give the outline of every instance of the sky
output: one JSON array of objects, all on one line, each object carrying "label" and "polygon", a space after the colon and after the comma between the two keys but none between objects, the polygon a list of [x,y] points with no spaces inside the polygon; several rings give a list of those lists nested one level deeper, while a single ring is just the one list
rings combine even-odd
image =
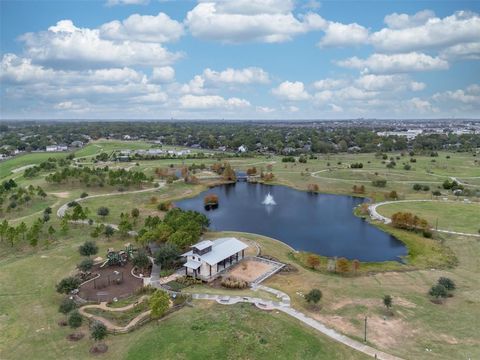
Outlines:
[{"label": "sky", "polygon": [[309,119],[381,118],[385,119],[438,118],[480,118],[480,1],[397,1],[387,0],[363,1],[271,0],[181,1],[151,0],[48,1],[0,0],[0,54],[1,60],[0,87],[0,119]]}]

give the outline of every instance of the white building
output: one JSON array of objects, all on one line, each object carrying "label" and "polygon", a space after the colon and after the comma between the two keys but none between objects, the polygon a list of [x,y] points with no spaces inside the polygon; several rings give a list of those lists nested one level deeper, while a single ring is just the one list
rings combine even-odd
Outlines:
[{"label": "white building", "polygon": [[49,145],[51,146],[46,146],[46,151],[49,152],[53,152],[58,151],[57,149],[57,145]]},{"label": "white building", "polygon": [[191,250],[181,256],[186,257],[187,261],[183,266],[185,267],[185,274],[207,281],[213,280],[223,270],[228,268],[245,257],[245,250],[249,247],[238,239],[231,237],[214,240],[205,240],[191,246]]},{"label": "white building", "polygon": [[242,146],[238,147],[238,152],[244,153],[248,150],[246,146],[244,145],[240,145]]}]

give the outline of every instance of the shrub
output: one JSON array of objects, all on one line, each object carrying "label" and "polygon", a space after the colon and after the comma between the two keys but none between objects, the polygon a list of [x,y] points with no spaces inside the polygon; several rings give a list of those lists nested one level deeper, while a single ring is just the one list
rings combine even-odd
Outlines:
[{"label": "shrub", "polygon": [[102,323],[98,321],[94,321],[90,329],[91,333],[91,338],[95,340],[96,341],[100,341],[104,339],[107,335],[107,330],[106,326]]},{"label": "shrub", "polygon": [[413,190],[418,191],[420,191],[422,189],[422,185],[418,183],[415,183],[413,186]]},{"label": "shrub", "polygon": [[382,179],[377,179],[372,181],[372,185],[376,187],[386,187],[387,181],[388,180]]},{"label": "shrub", "polygon": [[419,217],[411,213],[407,212],[398,212],[393,214],[391,218],[393,226],[399,228],[409,230],[418,230],[416,229],[428,230],[430,226],[426,220]]},{"label": "shrub", "polygon": [[441,196],[442,195],[440,191],[438,190],[434,190],[433,192],[432,190],[432,195],[437,196]]},{"label": "shrub", "polygon": [[75,303],[72,299],[68,298],[64,298],[59,306],[59,312],[66,314],[75,309],[76,308],[76,304]]},{"label": "shrub", "polygon": [[455,290],[456,286],[454,282],[454,281],[449,278],[444,277],[440,277],[438,281],[438,284],[444,286],[446,290],[450,291]]},{"label": "shrub", "polygon": [[282,162],[287,163],[285,162],[290,162],[294,163],[295,162],[295,158],[292,156],[287,156],[282,158]]},{"label": "shrub", "polygon": [[305,296],[305,298],[308,303],[312,303],[317,304],[321,299],[323,294],[322,294],[321,290],[317,289],[311,289]]},{"label": "shrub", "polygon": [[89,258],[85,258],[87,259],[82,260],[77,266],[78,269],[83,272],[87,272],[91,270],[93,266],[93,260]]},{"label": "shrub", "polygon": [[84,192],[81,192],[83,193],[79,196],[82,198],[85,198],[89,196],[88,193]]},{"label": "shrub", "polygon": [[222,278],[221,285],[227,288],[236,289],[243,289],[248,287],[248,282],[247,282],[243,280],[232,277],[225,277],[227,278]]},{"label": "shrub", "polygon": [[350,168],[355,169],[359,169],[363,168],[363,163],[352,163],[350,166]]},{"label": "shrub", "polygon": [[68,294],[73,290],[77,289],[81,283],[79,278],[74,277],[69,277],[62,279],[56,286],[56,288],[57,292],[62,293]]},{"label": "shrub", "polygon": [[77,328],[81,326],[83,321],[83,319],[79,312],[77,310],[73,310],[70,314],[68,318],[68,325],[72,328]]},{"label": "shrub", "polygon": [[137,254],[133,257],[132,262],[133,265],[141,270],[148,268],[151,263],[149,258],[145,252],[146,251],[143,251],[139,250]]},{"label": "shrub", "polygon": [[431,188],[427,185],[423,185],[422,188],[423,191],[429,191],[430,189]]},{"label": "shrub", "polygon": [[170,201],[166,201],[158,204],[157,209],[160,211],[167,211],[172,207],[172,203]]},{"label": "shrub", "polygon": [[349,272],[349,268],[350,269],[348,260],[346,258],[342,257],[337,260],[336,268],[339,273],[345,273]]},{"label": "shrub", "polygon": [[158,318],[160,317],[168,310],[170,301],[168,293],[164,291],[158,290],[152,294],[149,300],[149,304],[151,311],[151,316],[154,318]]},{"label": "shrub", "polygon": [[98,253],[98,247],[94,241],[86,241],[84,244],[79,247],[79,251],[80,255],[85,256],[89,256],[94,255]]},{"label": "shrub", "polygon": [[403,169],[408,171],[411,170],[411,165],[407,164],[405,164],[403,168],[405,168]]},{"label": "shrub", "polygon": [[384,295],[383,299],[383,303],[386,308],[389,309],[391,308],[393,304],[393,300],[391,296],[389,295]]},{"label": "shrub", "polygon": [[426,238],[432,238],[433,236],[433,235],[432,231],[428,229],[424,229],[422,232],[423,236]]},{"label": "shrub", "polygon": [[436,299],[442,298],[446,298],[448,295],[447,289],[442,285],[441,284],[437,284],[433,286],[432,286],[428,294]]},{"label": "shrub", "polygon": [[319,191],[319,188],[318,184],[308,184],[307,187],[307,191],[311,193],[314,193]]},{"label": "shrub", "polygon": [[315,269],[319,264],[320,266],[320,257],[317,255],[311,254],[307,257],[306,261],[308,265],[310,268]]}]

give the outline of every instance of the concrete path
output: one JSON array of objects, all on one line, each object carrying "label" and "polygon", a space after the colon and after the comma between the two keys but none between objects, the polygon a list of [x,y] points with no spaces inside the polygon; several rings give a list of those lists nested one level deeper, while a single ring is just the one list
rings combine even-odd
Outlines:
[{"label": "concrete path", "polygon": [[[391,204],[399,203],[420,202],[431,202],[446,203],[444,202],[451,203],[457,203],[459,202],[440,200],[418,199],[414,199],[410,200],[387,201],[373,204],[368,207],[370,215],[373,220],[377,220],[385,223],[386,224],[391,224],[391,219],[378,213],[377,208],[380,206]],[[459,232],[441,229],[431,229],[433,230],[442,233],[448,234],[468,236],[475,237],[480,237],[480,234]]]}]

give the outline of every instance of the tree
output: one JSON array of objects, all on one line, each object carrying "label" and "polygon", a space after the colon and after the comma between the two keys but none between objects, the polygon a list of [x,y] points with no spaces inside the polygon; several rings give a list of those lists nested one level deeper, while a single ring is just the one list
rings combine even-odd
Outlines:
[{"label": "tree", "polygon": [[136,222],[140,214],[139,209],[137,208],[135,208],[131,210],[131,215],[134,220],[134,224],[136,224]]},{"label": "tree", "polygon": [[24,242],[25,240],[25,235],[28,229],[26,223],[22,221],[18,226],[17,228],[17,232],[22,235],[22,238]]},{"label": "tree", "polygon": [[93,266],[93,261],[91,258],[87,258],[83,260],[77,265],[77,267],[78,269],[83,272],[87,272],[91,270]]},{"label": "tree", "polygon": [[384,295],[383,300],[383,304],[389,311],[393,304],[393,300],[391,296],[389,295]]},{"label": "tree", "polygon": [[146,251],[138,251],[138,253],[134,256],[132,260],[132,264],[143,272],[151,263],[149,258],[145,252]]},{"label": "tree", "polygon": [[349,263],[347,259],[343,257],[337,260],[337,264],[336,267],[338,272],[343,273],[347,273],[349,270]]},{"label": "tree", "polygon": [[438,284],[443,285],[447,291],[451,291],[455,290],[456,286],[454,282],[454,281],[449,278],[444,277],[440,277],[438,281]]},{"label": "tree", "polygon": [[80,255],[84,256],[88,256],[94,255],[98,253],[98,247],[94,241],[85,241],[85,243],[79,247],[79,251]]},{"label": "tree", "polygon": [[309,267],[313,269],[315,269],[319,264],[320,266],[320,257],[316,255],[312,254],[311,254],[307,257],[306,261]]},{"label": "tree", "polygon": [[67,297],[62,300],[62,302],[59,307],[59,312],[66,314],[75,309],[76,308],[76,304],[74,300]]},{"label": "tree", "polygon": [[77,310],[73,310],[70,314],[68,318],[68,323],[71,328],[77,328],[81,326],[83,321],[83,319],[81,315]]},{"label": "tree", "polygon": [[440,298],[446,298],[448,295],[447,289],[442,285],[441,284],[437,284],[433,286],[432,286],[428,294],[438,300]]},{"label": "tree", "polygon": [[170,301],[169,296],[165,291],[157,290],[151,295],[151,296],[149,300],[149,304],[151,311],[151,316],[154,318],[159,318],[168,310]]},{"label": "tree", "polygon": [[123,236],[127,236],[129,231],[133,230],[133,225],[130,223],[126,217],[124,217],[120,222],[118,226],[119,233]]},{"label": "tree", "polygon": [[50,225],[47,231],[48,231],[48,232],[50,239],[53,237],[56,232],[56,230],[52,227],[54,226]]},{"label": "tree", "polygon": [[90,329],[91,334],[91,338],[96,341],[100,341],[104,339],[107,335],[107,329],[105,325],[101,322],[99,321],[94,321]]},{"label": "tree", "polygon": [[321,299],[323,294],[322,294],[321,290],[317,289],[311,289],[305,296],[306,301],[309,303],[317,304]]},{"label": "tree", "polygon": [[109,209],[106,207],[102,206],[97,209],[97,214],[102,217],[103,220],[105,220],[105,217],[108,216],[109,212]]},{"label": "tree", "polygon": [[155,255],[155,263],[163,268],[167,269],[173,266],[173,265],[178,258],[180,254],[178,247],[174,244],[170,243],[166,243],[161,245]]},{"label": "tree", "polygon": [[68,294],[73,290],[77,289],[80,284],[80,279],[79,279],[75,277],[69,277],[62,279],[56,286],[56,288],[57,292],[62,293]]},{"label": "tree", "polygon": [[115,231],[113,227],[109,225],[105,226],[105,228],[104,233],[108,240],[112,235],[113,237],[113,235]]}]

